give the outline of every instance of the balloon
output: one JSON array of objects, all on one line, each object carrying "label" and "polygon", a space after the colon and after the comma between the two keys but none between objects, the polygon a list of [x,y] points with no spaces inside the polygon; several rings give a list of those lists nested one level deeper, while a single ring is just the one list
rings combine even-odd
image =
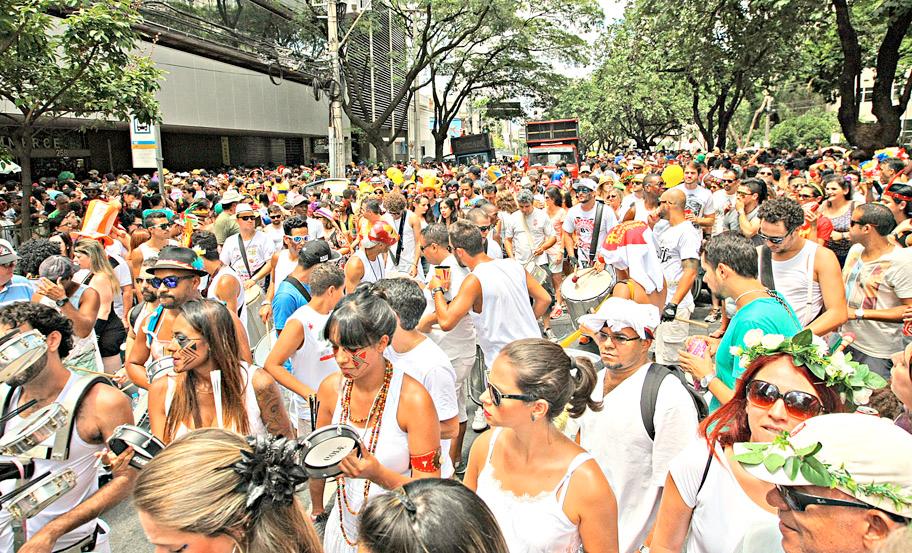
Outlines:
[{"label": "balloon", "polygon": [[662,175],[663,180],[665,183],[667,189],[678,185],[683,181],[684,173],[683,168],[678,164],[668,166],[663,170]]},{"label": "balloon", "polygon": [[404,181],[404,177],[402,172],[398,168],[394,167],[390,167],[386,172],[387,177],[396,185],[401,185]]}]

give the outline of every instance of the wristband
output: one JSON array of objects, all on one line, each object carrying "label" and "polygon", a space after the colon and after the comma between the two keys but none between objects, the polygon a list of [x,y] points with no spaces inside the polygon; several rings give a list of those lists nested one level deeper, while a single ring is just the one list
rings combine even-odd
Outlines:
[{"label": "wristband", "polygon": [[443,287],[442,287],[439,286],[432,289],[432,296],[436,295],[437,292],[444,293],[445,293],[445,291]]}]

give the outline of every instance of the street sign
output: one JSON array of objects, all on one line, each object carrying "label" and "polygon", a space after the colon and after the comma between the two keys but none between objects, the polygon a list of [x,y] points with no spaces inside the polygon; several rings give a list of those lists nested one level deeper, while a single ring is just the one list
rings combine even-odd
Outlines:
[{"label": "street sign", "polygon": [[138,121],[135,117],[131,117],[130,128],[130,136],[133,168],[158,168],[158,157],[159,144],[158,135],[156,131],[155,125]]}]

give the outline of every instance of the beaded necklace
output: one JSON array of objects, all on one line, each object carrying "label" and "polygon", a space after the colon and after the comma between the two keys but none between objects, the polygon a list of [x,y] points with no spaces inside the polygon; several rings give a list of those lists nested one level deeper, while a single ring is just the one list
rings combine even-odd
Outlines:
[{"label": "beaded necklace", "polygon": [[[369,430],[370,436],[367,442],[367,450],[371,455],[375,453],[379,436],[386,401],[393,374],[392,365],[387,359],[384,374],[384,380],[374,399],[367,417],[360,422],[351,418],[351,394],[354,382],[348,378],[344,381],[342,393],[340,423],[353,422],[357,424],[361,422],[369,423],[370,420],[374,419],[374,425],[364,430]],[[349,513],[356,517],[360,514],[360,510],[356,512],[351,507],[348,500],[344,476],[339,476],[337,480],[339,495],[342,504]],[[344,526],[342,508],[339,508],[339,519],[342,535],[346,543],[350,546],[356,546],[358,541],[350,539]],[[367,504],[371,482],[367,480],[364,486],[362,507]]]}]

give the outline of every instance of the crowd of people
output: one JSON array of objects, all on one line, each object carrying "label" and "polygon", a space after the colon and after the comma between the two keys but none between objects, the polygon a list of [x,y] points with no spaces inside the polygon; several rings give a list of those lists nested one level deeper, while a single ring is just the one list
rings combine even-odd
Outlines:
[{"label": "crowd of people", "polygon": [[[345,179],[328,179],[324,166],[200,171],[146,175],[89,173],[39,179],[29,202],[38,233],[26,241],[8,232],[0,242],[0,439],[0,552],[110,551],[110,529],[99,515],[131,496],[141,524],[155,551],[231,553],[477,552],[854,553],[912,551],[912,164],[901,149],[864,153],[833,149],[743,153],[629,152],[550,167],[527,167],[524,161],[460,166],[413,162],[383,168],[352,164]],[[106,442],[130,424],[162,448],[138,461],[138,445],[117,452]],[[53,495],[40,506],[23,512],[23,489]],[[11,202],[4,217],[20,218],[19,206]],[[329,440],[348,436],[348,450]],[[468,429],[478,434],[465,454]],[[316,451],[328,466],[306,460]]]}]

